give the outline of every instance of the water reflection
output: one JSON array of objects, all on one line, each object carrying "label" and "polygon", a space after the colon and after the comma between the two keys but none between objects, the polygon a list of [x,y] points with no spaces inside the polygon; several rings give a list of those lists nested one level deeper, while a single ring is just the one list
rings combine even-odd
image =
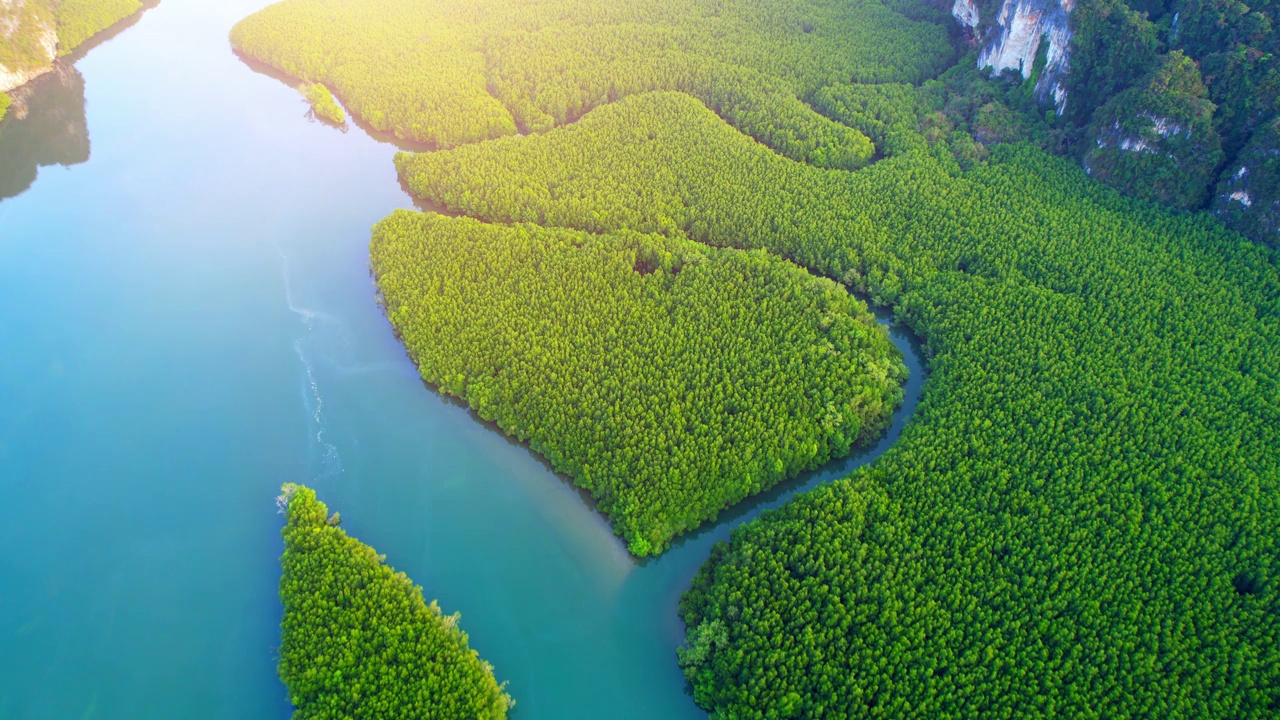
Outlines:
[{"label": "water reflection", "polygon": [[14,101],[0,127],[0,201],[17,196],[31,187],[37,177],[39,168],[54,165],[70,166],[89,161],[90,147],[85,108],[84,78],[73,65],[92,50],[111,40],[139,22],[145,12],[156,7],[161,0],[143,0],[141,10],[97,34],[69,55],[56,61],[51,71],[8,93]]},{"label": "water reflection", "polygon": [[39,168],[54,165],[68,166],[86,162],[90,155],[90,145],[86,120],[83,76],[72,66],[60,62],[53,70],[12,92],[13,104],[4,121],[0,122],[0,201],[13,197],[27,190],[35,181]]}]

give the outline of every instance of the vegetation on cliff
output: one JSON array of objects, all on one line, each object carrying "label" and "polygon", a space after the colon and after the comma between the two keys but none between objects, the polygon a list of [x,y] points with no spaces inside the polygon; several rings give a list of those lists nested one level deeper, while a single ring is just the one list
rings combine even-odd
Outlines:
[{"label": "vegetation on cliff", "polygon": [[488,225],[472,220],[398,211],[374,229],[372,264],[392,322],[427,381],[468,402],[480,416],[531,446],[595,497],[635,555],[660,553],[673,538],[714,518],[725,507],[848,452],[858,441],[877,435],[900,400],[905,368],[883,329],[844,288],[766,253],[710,248],[684,239],[627,232],[599,235],[527,225]]},{"label": "vegetation on cliff", "polygon": [[1085,166],[1093,176],[1131,195],[1185,209],[1196,209],[1205,205],[1223,157],[1220,138],[1212,123],[1215,107],[1207,98],[1207,91],[1195,62],[1178,52],[1173,52],[1140,83],[1116,95],[1094,113],[1089,133],[1090,148],[1084,159]]},{"label": "vegetation on cliff", "polygon": [[145,5],[139,0],[25,0],[0,6],[0,84],[0,88],[11,89],[10,85],[20,85],[51,69],[56,58],[68,55],[94,36],[122,20],[142,10]]},{"label": "vegetation on cliff", "polygon": [[[1131,195],[1196,209],[1210,208],[1233,227],[1255,239],[1280,246],[1280,195],[1262,187],[1251,193],[1249,206],[1222,189],[1249,160],[1242,154],[1258,133],[1267,135],[1269,126],[1280,114],[1280,37],[1276,4],[1267,0],[1082,0],[1071,12],[1070,70],[1064,78],[1068,99],[1062,117],[1050,117],[1050,123],[1065,141],[1054,148],[1084,159],[1101,180]],[[1184,77],[1194,71],[1197,87],[1190,93],[1157,87],[1172,66]],[[1179,140],[1152,137],[1151,128],[1177,124],[1190,133]],[[1109,143],[1106,133],[1127,144],[1127,149]],[[987,18],[997,12],[994,5],[984,11]]]},{"label": "vegetation on cliff", "polygon": [[4,119],[12,102],[12,100],[10,96],[4,93],[0,93],[0,122]]},{"label": "vegetation on cliff", "polygon": [[1254,132],[1220,182],[1214,202],[1213,211],[1229,225],[1265,239],[1280,248],[1280,202],[1275,202],[1280,196],[1280,115]]},{"label": "vegetation on cliff", "polygon": [[295,720],[417,718],[436,720],[502,720],[513,703],[494,678],[492,667],[468,646],[468,636],[458,627],[459,615],[445,616],[434,601],[427,605],[421,591],[404,574],[395,572],[374,549],[347,535],[311,489],[287,483],[278,501],[287,518],[280,593],[284,608],[279,673],[288,689]]},{"label": "vegetation on cliff", "polygon": [[57,42],[53,9],[49,0],[30,0],[20,3],[7,3],[0,10],[0,28],[5,29],[0,35],[0,70],[21,75],[34,68],[43,68],[49,65],[54,56]]}]

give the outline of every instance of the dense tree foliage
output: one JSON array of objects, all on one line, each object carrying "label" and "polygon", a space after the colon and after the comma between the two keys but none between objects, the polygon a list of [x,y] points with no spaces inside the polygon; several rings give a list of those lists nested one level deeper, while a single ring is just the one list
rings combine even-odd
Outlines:
[{"label": "dense tree foliage", "polygon": [[12,103],[12,100],[10,96],[4,93],[0,93],[0,121],[2,121],[6,115]]},{"label": "dense tree foliage", "polygon": [[1083,162],[1091,174],[1127,194],[1187,209],[1199,208],[1205,204],[1223,158],[1220,137],[1211,123],[1215,107],[1207,98],[1207,92],[1196,64],[1178,51],[1166,56],[1159,67],[1140,84],[1117,95],[1094,114],[1089,136],[1092,145]]},{"label": "dense tree foliage", "polygon": [[[237,45],[281,68],[365,98],[369,116],[396,128],[432,127],[416,137],[447,145],[531,130],[542,133],[396,159],[409,188],[427,200],[503,227],[409,215],[393,216],[373,248],[405,247],[400,270],[380,273],[391,316],[411,347],[446,347],[445,360],[415,357],[430,379],[438,362],[483,364],[441,378],[491,418],[564,381],[562,365],[495,390],[490,378],[507,371],[484,341],[532,318],[548,318],[525,335],[561,339],[607,312],[571,324],[563,315],[633,286],[681,279],[643,244],[681,258],[686,241],[776,253],[887,303],[926,340],[932,375],[913,422],[881,461],[740,529],[716,550],[681,603],[689,640],[678,656],[699,702],[722,717],[1115,717],[1268,718],[1280,711],[1280,280],[1275,251],[1247,243],[1206,214],[1175,214],[1120,195],[1021,140],[1085,156],[1079,128],[1031,111],[1026,81],[957,71],[918,86],[938,58],[905,14],[870,3],[765,3],[469,4],[475,14],[451,25],[452,5],[431,5],[432,21],[404,10],[376,48],[338,28],[369,28],[346,1],[289,0],[238,28]],[[1230,150],[1271,157],[1270,5],[1249,8],[1236,0],[1147,1],[1142,7],[1102,4],[1076,46],[1098,54],[1081,81],[1097,108],[1155,109],[1134,134],[1158,136],[1176,111],[1203,129],[1207,112]],[[859,132],[814,143],[783,110],[792,98]],[[860,134],[874,141],[886,159],[851,173],[858,164]],[[512,306],[531,287],[563,314]],[[450,233],[455,255],[428,258],[425,239]],[[414,67],[380,87],[373,68]],[[583,378],[610,378],[614,369],[582,361]],[[476,294],[477,302],[441,304],[458,286]],[[700,404],[653,411],[688,420]],[[1194,204],[1172,185],[1159,196]],[[447,331],[458,353],[429,335]],[[609,288],[577,292],[588,278]],[[1232,182],[1257,176],[1253,161]]]},{"label": "dense tree foliage", "polygon": [[55,4],[55,12],[59,45],[58,49],[59,55],[68,55],[81,45],[98,33],[141,10],[144,6],[140,0],[58,0]]},{"label": "dense tree foliage", "polygon": [[372,247],[373,266],[392,321],[425,379],[446,393],[465,399],[481,417],[530,445],[594,496],[637,556],[661,552],[672,538],[716,517],[723,508],[849,451],[854,444],[881,431],[900,398],[905,368],[884,330],[844,288],[766,253],[709,248],[683,239],[626,232],[601,236],[522,225],[512,227],[400,211],[376,227]]},{"label": "dense tree foliage", "polygon": [[326,86],[320,83],[315,83],[304,87],[304,95],[310,104],[316,117],[334,124],[343,125],[346,120],[345,113]]},{"label": "dense tree foliage", "polygon": [[1095,110],[1143,78],[1159,64],[1161,45],[1158,28],[1142,14],[1133,10],[1121,0],[1085,0],[1074,13],[1071,22],[1074,33],[1069,71],[1063,80],[1069,97],[1064,112],[1068,120],[1082,128],[1088,125]]},{"label": "dense tree foliage", "polygon": [[975,68],[973,54],[938,77],[916,86],[906,84],[836,85],[821,89],[814,97],[814,107],[830,118],[858,128],[869,135],[885,156],[899,155],[931,145],[948,148],[965,170],[988,158],[990,147],[1001,143],[1030,142],[1041,148],[1061,149],[1066,139],[1041,117],[1036,116],[1035,81],[1019,81],[1015,72],[996,78],[986,77]]},{"label": "dense tree foliage", "polygon": [[278,501],[287,517],[280,595],[285,608],[279,670],[294,706],[294,720],[421,718],[435,720],[502,720],[513,703],[494,678],[492,667],[469,648],[467,635],[458,627],[459,615],[445,616],[434,601],[428,605],[417,587],[402,573],[394,572],[373,549],[346,534],[311,489],[288,483]]},{"label": "dense tree foliage", "polygon": [[428,3],[406,0],[286,0],[242,21],[231,33],[237,49],[290,74],[324,82],[373,127],[406,138],[444,147],[528,131],[540,131],[574,120],[592,108],[627,95],[655,90],[677,90],[693,94],[737,127],[789,157],[823,167],[858,168],[870,159],[875,149],[859,131],[823,118],[802,102],[821,87],[839,82],[918,82],[943,70],[954,55],[942,26],[908,18],[875,0],[628,0],[604,3],[593,0],[444,0]]},{"label": "dense tree foliage", "polygon": [[[549,133],[397,159],[415,193],[489,221],[529,221],[602,232],[636,229],[737,247],[770,249],[887,302],[927,340],[932,372],[923,400],[901,440],[875,465],[739,530],[703,570],[681,606],[691,634],[682,660],[700,703],[726,717],[1273,717],[1280,704],[1280,272],[1273,252],[1242,241],[1210,217],[1173,215],[1106,190],[1069,163],[1022,145],[1003,145],[964,172],[949,146],[918,137],[915,147],[853,174],[793,163],[749,141],[688,95],[656,94],[626,98]],[[858,107],[889,127],[909,128],[908,116],[864,93]]]}]

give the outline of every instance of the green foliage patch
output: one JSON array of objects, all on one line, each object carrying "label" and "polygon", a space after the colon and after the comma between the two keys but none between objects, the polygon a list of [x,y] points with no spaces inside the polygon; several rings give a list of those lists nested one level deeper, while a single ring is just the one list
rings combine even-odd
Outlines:
[{"label": "green foliage patch", "polygon": [[435,602],[426,604],[420,590],[402,573],[394,572],[372,548],[347,535],[310,488],[286,484],[278,501],[287,517],[280,595],[285,609],[279,671],[294,705],[294,720],[418,718],[436,720],[502,720],[513,703],[493,677],[493,668],[468,647],[468,637],[458,626],[459,615],[445,616]]},{"label": "green foliage patch", "polygon": [[901,399],[900,382],[907,372],[884,330],[844,288],[766,253],[709,248],[683,239],[626,232],[598,236],[531,225],[506,226],[400,211],[376,226],[372,247],[373,266],[392,321],[425,379],[447,393],[464,399],[482,416],[529,445],[592,494],[636,555],[658,554],[674,537],[713,519],[725,507],[850,451],[853,444],[878,434]]},{"label": "green foliage patch", "polygon": [[341,125],[345,123],[346,119],[345,113],[326,86],[320,83],[315,83],[305,87],[304,95],[310,104],[316,116],[321,119],[336,124]]},{"label": "green foliage patch", "polygon": [[[718,245],[768,249],[888,302],[928,343],[931,377],[912,423],[897,444],[874,465],[738,530],[703,569],[681,606],[691,634],[682,660],[701,704],[725,717],[1272,717],[1280,703],[1280,278],[1276,257],[1204,216],[1174,215],[1101,187],[1071,163],[1019,144],[996,146],[989,160],[964,170],[950,147],[918,135],[903,152],[853,174],[789,162],[736,132],[695,99],[674,93],[635,96],[594,111],[569,128],[397,160],[412,189],[431,201],[493,222],[530,221],[602,232],[641,229]],[[889,107],[867,113],[906,132],[910,112]]]},{"label": "green foliage patch", "polygon": [[[1125,717],[1268,718],[1280,710],[1280,277],[1275,252],[1249,244],[1205,215],[1177,215],[1120,195],[1022,141],[1083,155],[1078,128],[1028,111],[1026,84],[959,71],[917,87],[950,57],[914,22],[881,4],[832,2],[414,3],[385,0],[366,18],[353,16],[354,0],[286,0],[236,28],[237,47],[287,72],[330,82],[375,126],[443,146],[500,138],[432,154],[397,156],[397,165],[413,192],[444,207],[511,228],[397,214],[374,241],[374,254],[400,246],[400,266],[380,274],[392,318],[427,375],[532,439],[513,414],[545,388],[613,376],[615,369],[572,357],[537,374],[483,343],[518,326],[517,347],[575,336],[575,323],[606,322],[580,309],[649,283],[682,282],[661,253],[617,252],[646,244],[681,258],[689,242],[774,252],[890,304],[928,343],[931,377],[913,422],[881,461],[736,531],[731,543],[719,546],[681,603],[689,640],[679,657],[699,703],[723,717]],[[1122,127],[1150,107],[1152,117],[1128,130],[1171,141],[1167,113],[1181,113],[1202,130],[1212,102],[1227,108],[1214,129],[1251,160],[1230,191],[1267,193],[1271,178],[1239,185],[1269,167],[1273,110],[1271,9],[1207,0],[1177,4],[1189,19],[1177,44],[1215,73],[1201,90],[1183,59],[1159,52],[1175,36],[1171,19],[1158,30],[1123,3],[1086,3],[1077,44],[1100,55],[1080,58],[1071,113],[1105,108]],[[1203,185],[1218,160],[1211,139],[1158,173],[1151,197],[1194,206],[1201,190],[1183,192],[1173,180]],[[612,399],[528,415],[576,443],[583,417],[618,404]],[[477,287],[506,286],[508,274],[522,279],[508,294],[561,304],[531,313]],[[438,259],[422,240],[452,232],[480,244]],[[635,494],[643,503],[609,506],[670,519],[661,494]],[[1120,165],[1110,178],[1133,191],[1145,175]],[[873,140],[886,160],[859,170],[868,150],[858,137]],[[609,446],[611,464],[633,447],[634,433]],[[579,476],[596,491],[590,443]],[[431,337],[437,330],[466,350],[455,354]],[[672,413],[686,420],[705,408],[693,403]],[[480,301],[445,302],[461,287]],[[509,386],[492,381],[516,366]],[[462,318],[485,328],[473,338]]]},{"label": "green foliage patch", "polygon": [[4,28],[3,37],[0,37],[0,65],[11,71],[23,71],[35,68],[47,67],[51,58],[51,46],[56,44],[53,10],[48,0],[29,0],[21,3],[8,3],[0,12],[0,27]]},{"label": "green foliage patch", "polygon": [[0,93],[0,121],[2,121],[6,115],[8,110],[12,103],[11,97],[4,93]]},{"label": "green foliage patch", "polygon": [[863,134],[814,113],[803,101],[819,88],[837,82],[917,82],[941,71],[954,55],[942,26],[907,18],[875,0],[753,0],[622,0],[606,3],[589,0],[557,0],[535,3],[516,0],[448,0],[431,4],[405,0],[286,0],[240,22],[231,34],[237,49],[290,74],[325,82],[347,101],[349,109],[379,130],[444,147],[515,134],[518,129],[537,132],[569,122],[595,107],[634,93],[675,89],[697,96],[736,126],[789,157],[825,167],[857,168],[869,161],[875,149]]},{"label": "green foliage patch", "polygon": [[1280,248],[1280,203],[1275,199],[1280,198],[1280,116],[1255,131],[1249,142],[1238,155],[1236,163],[1224,172],[1214,204],[1214,212],[1231,226],[1252,237],[1261,238]]},{"label": "green foliage patch", "polygon": [[1217,171],[1224,158],[1220,138],[1213,126],[1214,105],[1207,99],[1207,92],[1196,64],[1178,51],[1165,57],[1161,65],[1139,84],[1117,95],[1094,113],[1089,135],[1091,147],[1083,162],[1094,176],[1128,194],[1185,209],[1199,208],[1205,204]]},{"label": "green foliage patch", "polygon": [[60,56],[68,55],[85,42],[98,33],[141,10],[143,6],[140,0],[60,0],[54,9],[59,43],[58,52]]}]

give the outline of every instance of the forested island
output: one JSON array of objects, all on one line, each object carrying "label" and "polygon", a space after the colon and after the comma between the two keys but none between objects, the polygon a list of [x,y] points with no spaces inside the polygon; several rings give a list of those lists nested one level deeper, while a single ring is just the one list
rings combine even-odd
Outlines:
[{"label": "forested island", "polygon": [[[989,7],[936,7],[907,0],[639,0],[587,2],[285,0],[239,24],[231,36],[237,50],[309,83],[322,83],[367,124],[436,149],[397,157],[397,168],[416,197],[465,218],[398,212],[373,231],[373,267],[392,322],[427,380],[517,436],[593,492],[637,555],[653,553],[727,504],[840,451],[882,419],[900,374],[862,307],[831,280],[888,307],[926,342],[930,373],[922,403],[900,441],[876,463],[740,528],[712,554],[679,605],[689,633],[677,658],[700,704],[721,718],[976,717],[1269,718],[1280,712],[1280,274],[1275,248],[1246,239],[1209,209],[1218,171],[1266,133],[1274,108],[1251,108],[1252,140],[1205,97],[1222,81],[1205,71],[1215,53],[1240,53],[1243,83],[1268,83],[1271,9],[1203,2],[1139,8],[1093,0],[1071,14],[1068,62],[1060,33],[1033,44],[1032,61],[1002,75],[986,43]],[[1174,18],[1251,17],[1245,31],[1194,33]],[[1275,188],[1268,149],[1235,180]],[[1134,37],[1150,45],[1141,63],[1120,52]],[[1261,189],[1240,206],[1270,213]],[[999,18],[1023,7],[1007,0]]]}]

